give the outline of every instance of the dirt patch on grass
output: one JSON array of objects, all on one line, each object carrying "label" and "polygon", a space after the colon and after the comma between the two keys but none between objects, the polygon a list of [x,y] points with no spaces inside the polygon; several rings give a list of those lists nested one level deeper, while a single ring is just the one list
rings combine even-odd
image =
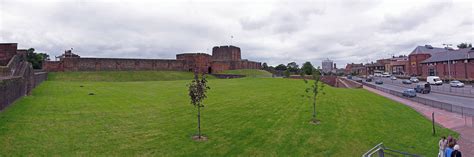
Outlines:
[{"label": "dirt patch on grass", "polygon": [[202,136],[200,136],[194,135],[196,136],[192,136],[192,139],[195,141],[201,142],[209,140],[208,139],[208,137],[204,136],[200,135]]}]

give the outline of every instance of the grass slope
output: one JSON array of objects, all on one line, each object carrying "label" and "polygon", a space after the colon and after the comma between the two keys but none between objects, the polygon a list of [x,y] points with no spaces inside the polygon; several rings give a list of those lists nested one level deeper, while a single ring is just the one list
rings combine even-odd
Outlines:
[{"label": "grass slope", "polygon": [[272,74],[269,72],[264,70],[250,69],[243,69],[239,70],[227,70],[220,73],[225,74],[235,74],[246,75],[248,77],[272,77]]},{"label": "grass slope", "polygon": [[[391,148],[429,156],[436,156],[438,137],[431,136],[431,123],[415,111],[405,106],[361,89],[341,89],[326,87],[326,94],[317,102],[318,116],[322,123],[318,126],[307,124],[311,117],[312,106],[300,96],[304,85],[301,80],[262,78],[246,78],[242,79],[209,80],[211,88],[202,113],[202,131],[210,138],[207,142],[196,142],[190,139],[196,132],[196,110],[189,103],[186,86],[189,81],[125,82],[80,82],[46,81],[34,90],[32,95],[21,99],[0,114],[0,156],[51,156],[55,155],[82,156],[235,156],[358,156],[380,142]],[[437,133],[444,135],[455,133],[447,129],[437,127]],[[88,96],[93,91],[96,95]]]},{"label": "grass slope", "polygon": [[[113,81],[117,82],[126,81],[159,81],[180,80],[189,80],[193,78],[193,73],[189,72],[173,71],[106,71],[94,72],[69,72],[49,73],[48,79],[54,81]],[[215,78],[212,76],[208,75],[209,78]]]}]

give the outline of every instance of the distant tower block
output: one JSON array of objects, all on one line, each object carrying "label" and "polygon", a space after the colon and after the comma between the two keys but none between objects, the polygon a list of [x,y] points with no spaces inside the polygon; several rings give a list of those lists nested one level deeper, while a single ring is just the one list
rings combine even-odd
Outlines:
[{"label": "distant tower block", "polygon": [[240,61],[241,59],[241,51],[239,47],[234,46],[230,45],[232,46],[217,46],[213,47],[212,52],[212,60],[217,61]]},{"label": "distant tower block", "polygon": [[324,60],[322,62],[322,70],[324,73],[328,73],[332,71],[333,69],[333,61],[328,59]]},{"label": "distant tower block", "polygon": [[334,68],[332,69],[337,69],[336,64],[335,62],[334,64]]}]

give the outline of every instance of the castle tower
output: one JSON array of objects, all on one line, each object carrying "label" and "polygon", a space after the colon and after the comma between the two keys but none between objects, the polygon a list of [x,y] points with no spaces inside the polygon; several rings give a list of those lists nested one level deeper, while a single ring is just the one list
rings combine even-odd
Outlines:
[{"label": "castle tower", "polygon": [[241,51],[239,47],[234,46],[230,45],[231,46],[217,46],[213,47],[212,52],[212,60],[215,61],[240,61],[241,59]]}]

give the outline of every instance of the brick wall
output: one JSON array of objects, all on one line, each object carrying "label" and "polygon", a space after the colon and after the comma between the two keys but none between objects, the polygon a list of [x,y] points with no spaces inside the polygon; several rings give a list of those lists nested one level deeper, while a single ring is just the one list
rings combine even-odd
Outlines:
[{"label": "brick wall", "polygon": [[14,77],[6,79],[0,80],[0,110],[2,110],[9,105],[19,98],[25,95],[26,95],[26,87],[24,82],[22,78],[20,77]]},{"label": "brick wall", "polygon": [[173,70],[180,71],[185,70],[186,65],[184,60],[176,60],[154,59],[131,59],[97,58],[65,58],[61,61],[48,61],[43,64],[45,70],[50,72],[61,71],[109,71],[132,70]]},{"label": "brick wall", "polygon": [[212,48],[212,60],[217,61],[237,61],[241,60],[241,51],[239,47],[231,46],[217,46]]},{"label": "brick wall", "polygon": [[196,69],[201,73],[217,73],[225,70],[246,69],[261,69],[261,63],[247,60],[242,60],[241,57],[240,48],[233,46],[222,46],[218,47],[213,47],[213,56],[203,53],[192,53],[176,54],[176,60],[156,59],[129,59],[107,58],[85,58],[73,57],[75,58],[68,57],[62,58],[61,61],[45,61],[43,64],[43,69],[48,72],[67,71],[110,71],[133,70],[162,70],[185,71],[193,71]]},{"label": "brick wall", "polygon": [[409,55],[409,59],[408,74],[411,75],[422,75],[422,67],[421,62],[425,60],[431,56],[432,55],[426,54],[411,54],[413,55]]},{"label": "brick wall", "polygon": [[0,43],[0,66],[6,66],[11,58],[16,55],[17,51],[17,44],[15,43]]},{"label": "brick wall", "polygon": [[443,79],[448,79],[449,77],[449,70],[451,73],[451,78],[453,79],[466,80],[474,80],[474,60],[471,60],[467,62],[459,60],[460,61],[455,61],[449,65],[449,69],[447,62],[437,62],[435,65],[434,63],[430,64],[422,64],[421,66],[422,72],[422,76],[424,77],[429,76],[430,72],[429,69],[433,69],[435,71],[435,75],[440,77]]}]

